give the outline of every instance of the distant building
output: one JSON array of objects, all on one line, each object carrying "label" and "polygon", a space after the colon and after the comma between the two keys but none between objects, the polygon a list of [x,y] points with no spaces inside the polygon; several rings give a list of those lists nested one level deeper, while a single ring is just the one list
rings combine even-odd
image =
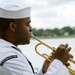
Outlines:
[{"label": "distant building", "polygon": [[67,32],[65,32],[64,35],[67,36],[70,34]]}]

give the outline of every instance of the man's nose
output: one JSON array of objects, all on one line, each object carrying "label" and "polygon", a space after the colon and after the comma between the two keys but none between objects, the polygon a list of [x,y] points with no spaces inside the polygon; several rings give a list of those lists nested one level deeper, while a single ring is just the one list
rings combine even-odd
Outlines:
[{"label": "man's nose", "polygon": [[32,30],[33,30],[31,26],[30,27],[30,32],[32,32]]}]

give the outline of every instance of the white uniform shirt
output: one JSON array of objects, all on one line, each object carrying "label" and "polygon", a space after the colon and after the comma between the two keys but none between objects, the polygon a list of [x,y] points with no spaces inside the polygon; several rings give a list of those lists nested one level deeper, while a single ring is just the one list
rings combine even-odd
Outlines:
[{"label": "white uniform shirt", "polygon": [[[22,53],[21,53],[15,49],[10,46],[12,46],[17,47],[12,44],[4,40],[0,39],[0,63],[1,65],[1,61],[3,63],[2,66],[0,66],[0,75],[34,75],[30,66],[27,60]],[[62,64],[63,63],[58,60],[56,58],[51,64],[48,69],[47,71],[44,75],[70,75],[68,71],[64,65]],[[37,75],[43,75],[42,72],[41,70],[40,73],[39,71]],[[6,57],[7,60],[5,61],[3,61]],[[11,60],[8,60],[8,57],[11,57],[9,59]]]}]

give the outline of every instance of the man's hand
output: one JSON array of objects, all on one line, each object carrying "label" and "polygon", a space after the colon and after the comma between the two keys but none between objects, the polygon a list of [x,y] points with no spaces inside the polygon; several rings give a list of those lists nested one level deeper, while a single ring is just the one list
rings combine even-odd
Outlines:
[{"label": "man's hand", "polygon": [[42,70],[43,74],[45,74],[50,64],[50,61],[46,60],[45,61],[43,65]]},{"label": "man's hand", "polygon": [[[71,57],[74,57],[70,54],[69,53],[71,49],[71,47],[68,47],[68,44],[64,44],[66,45],[62,44],[60,45],[59,45],[57,49],[54,51],[53,50],[52,57],[53,60],[56,59],[60,60],[64,65],[66,65],[68,61]],[[43,74],[46,73],[47,70],[50,64],[51,63],[47,60],[46,59],[43,65],[42,70]]]},{"label": "man's hand", "polygon": [[59,60],[65,65],[72,56],[70,53],[69,55],[69,53],[71,49],[71,47],[68,47],[68,44],[64,44],[66,45],[63,44],[59,45],[59,46],[52,54],[52,58],[54,59],[58,59]]}]

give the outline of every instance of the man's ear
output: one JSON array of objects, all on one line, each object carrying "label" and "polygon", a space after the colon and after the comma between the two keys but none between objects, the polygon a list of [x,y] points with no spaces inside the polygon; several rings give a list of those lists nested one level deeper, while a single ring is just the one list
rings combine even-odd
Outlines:
[{"label": "man's ear", "polygon": [[10,22],[9,26],[10,30],[14,32],[16,28],[16,24],[14,22]]}]

